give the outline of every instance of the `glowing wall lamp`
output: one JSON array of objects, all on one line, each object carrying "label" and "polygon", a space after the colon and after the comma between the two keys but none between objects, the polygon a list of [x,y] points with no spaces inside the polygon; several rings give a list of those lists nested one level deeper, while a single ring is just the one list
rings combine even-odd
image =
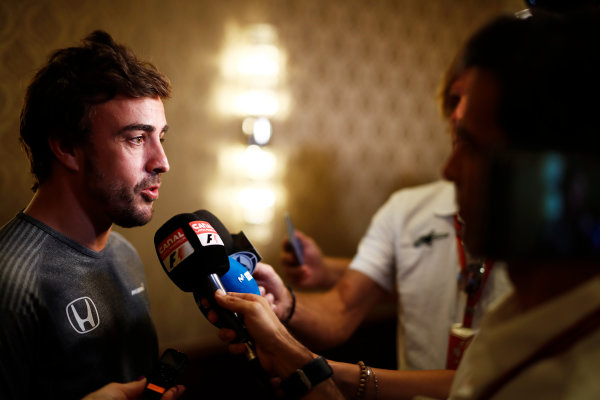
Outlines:
[{"label": "glowing wall lamp", "polygon": [[[277,32],[273,26],[266,24],[254,24],[241,28],[231,23],[226,26],[226,40],[225,49],[221,58],[222,84],[219,89],[218,98],[218,105],[221,112],[226,115],[232,115],[244,118],[243,127],[243,132],[248,135],[251,143],[264,145],[269,142],[271,135],[270,119],[285,117],[289,106],[289,98],[287,92],[284,88],[286,56],[277,43]],[[268,135],[263,135],[268,127]]]},{"label": "glowing wall lamp", "polygon": [[275,203],[275,193],[271,188],[265,187],[261,187],[249,186],[239,191],[238,196],[238,202],[242,208],[245,221],[254,224],[262,224],[273,219],[273,210]]},{"label": "glowing wall lamp", "polygon": [[242,130],[245,134],[249,136],[249,141],[251,144],[253,140],[258,146],[266,145],[270,141],[272,133],[272,128],[270,120],[268,118],[262,117],[256,118],[252,117],[248,117],[243,120],[242,125]]},{"label": "glowing wall lamp", "polygon": [[269,225],[273,220],[277,203],[283,196],[281,186],[278,182],[278,170],[281,164],[274,153],[267,148],[273,136],[272,120],[286,117],[289,106],[288,94],[284,87],[286,56],[278,44],[277,32],[273,26],[265,24],[255,24],[241,27],[233,23],[226,24],[225,45],[220,61],[221,67],[221,83],[217,92],[217,103],[219,110],[223,115],[241,118],[241,129],[245,136],[245,147],[233,145],[223,149],[221,156],[222,175],[230,177],[224,180],[235,193],[232,198],[235,214],[240,212],[245,223],[251,225],[252,230],[260,230],[262,238],[267,240],[271,230]]}]

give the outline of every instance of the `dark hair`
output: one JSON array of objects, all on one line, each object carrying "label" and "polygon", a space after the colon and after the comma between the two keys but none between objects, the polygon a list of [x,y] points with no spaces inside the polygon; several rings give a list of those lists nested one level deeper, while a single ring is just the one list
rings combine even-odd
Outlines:
[{"label": "dark hair", "polygon": [[600,6],[600,0],[525,0],[524,3],[529,8],[533,15],[536,15],[561,14],[584,11],[592,11]]},{"label": "dark hair", "polygon": [[499,126],[506,135],[511,146],[526,149],[551,149],[583,152],[596,151],[600,142],[598,113],[600,109],[600,54],[597,50],[597,44],[600,37],[600,20],[594,12],[564,16],[539,16],[523,20],[512,18],[498,19],[488,25],[469,42],[471,57],[467,64],[490,70],[499,82],[500,92],[497,119]]},{"label": "dark hair", "polygon": [[437,93],[441,113],[444,118],[449,119],[451,116],[458,103],[459,99],[454,97],[450,92],[453,84],[469,67],[465,64],[465,49],[463,46],[457,53],[448,67],[445,71]]},{"label": "dark hair", "polygon": [[57,50],[50,56],[47,64],[37,72],[27,90],[21,114],[20,127],[20,142],[29,159],[31,171],[35,179],[33,191],[50,176],[52,166],[53,154],[48,144],[48,138],[56,138],[69,147],[84,143],[90,130],[89,121],[90,110],[93,106],[110,100],[119,94],[133,98],[148,97],[159,97],[163,99],[170,97],[171,87],[169,80],[150,63],[139,60],[131,50],[116,43],[108,33],[101,31],[94,31],[83,40],[82,46]]},{"label": "dark hair", "polygon": [[441,84],[438,90],[438,98],[442,115],[446,118],[450,117],[458,100],[453,97],[450,92],[453,83],[469,68],[493,65],[497,66],[503,62],[502,57],[511,57],[512,43],[522,37],[524,30],[521,20],[511,15],[497,17],[480,28],[461,47],[444,73]]}]

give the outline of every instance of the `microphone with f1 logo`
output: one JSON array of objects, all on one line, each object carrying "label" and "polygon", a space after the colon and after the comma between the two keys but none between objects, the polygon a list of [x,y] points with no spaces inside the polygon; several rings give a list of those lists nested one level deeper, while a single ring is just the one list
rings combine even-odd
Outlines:
[{"label": "microphone with f1 logo", "polygon": [[[220,275],[221,282],[226,292],[252,293],[260,296],[260,291],[257,284],[252,275],[257,263],[261,260],[261,256],[242,231],[237,234],[231,234],[222,222],[210,212],[206,210],[197,210],[194,214],[201,220],[210,224],[214,229],[221,240],[222,240],[229,258],[229,270],[225,273]],[[206,317],[211,307],[205,307],[202,303],[202,299],[206,297],[206,294],[200,291],[194,291],[194,297],[200,309]],[[221,327],[220,321],[214,325]]]},{"label": "microphone with f1 logo", "polygon": [[[249,270],[234,258],[238,250],[252,252],[253,248],[245,236],[233,237],[219,220],[208,211],[200,210],[196,212],[175,215],[158,229],[154,237],[155,246],[161,265],[171,280],[183,291],[192,292],[200,309],[206,316],[209,309],[213,309],[218,314],[218,325],[236,330],[237,341],[246,343],[246,356],[254,372],[266,385],[269,379],[256,356],[254,343],[238,314],[218,306],[213,293],[218,289],[228,292],[221,279],[223,278],[231,290],[260,294],[258,287]],[[201,299],[207,299],[211,307],[206,308],[201,305]],[[256,251],[255,259],[260,261],[260,256]],[[227,256],[230,252],[234,256]]]},{"label": "microphone with f1 logo", "polygon": [[247,343],[249,349],[253,348],[252,340],[241,320],[236,314],[217,305],[213,293],[218,289],[226,291],[220,278],[230,270],[230,261],[223,240],[211,224],[194,213],[184,213],[176,215],[170,219],[157,230],[154,237],[155,248],[162,266],[169,278],[182,290],[186,292],[196,292],[211,303],[211,308],[217,312],[220,325],[236,330],[239,341]]},{"label": "microphone with f1 logo", "polygon": [[236,234],[231,234],[222,222],[213,214],[206,210],[202,209],[194,212],[199,218],[209,222],[214,228],[223,241],[228,255],[236,261],[241,264],[252,274],[258,262],[260,262],[262,258],[259,252],[252,244],[243,231],[241,231]]}]

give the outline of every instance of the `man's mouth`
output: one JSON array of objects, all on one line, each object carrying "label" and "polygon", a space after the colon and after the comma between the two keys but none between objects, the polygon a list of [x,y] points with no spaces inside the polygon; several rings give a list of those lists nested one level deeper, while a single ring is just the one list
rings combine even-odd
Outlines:
[{"label": "man's mouth", "polygon": [[159,195],[159,189],[160,185],[153,185],[145,188],[141,191],[141,195],[148,201],[154,201],[158,199]]}]

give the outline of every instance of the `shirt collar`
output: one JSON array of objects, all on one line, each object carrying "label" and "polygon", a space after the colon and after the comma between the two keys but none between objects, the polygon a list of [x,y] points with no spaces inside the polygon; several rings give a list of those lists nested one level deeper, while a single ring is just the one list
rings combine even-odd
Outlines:
[{"label": "shirt collar", "polygon": [[458,213],[458,208],[456,203],[456,199],[455,188],[454,184],[448,181],[444,181],[444,184],[442,190],[442,195],[436,198],[432,205],[433,209],[434,215],[441,217],[451,217]]}]

